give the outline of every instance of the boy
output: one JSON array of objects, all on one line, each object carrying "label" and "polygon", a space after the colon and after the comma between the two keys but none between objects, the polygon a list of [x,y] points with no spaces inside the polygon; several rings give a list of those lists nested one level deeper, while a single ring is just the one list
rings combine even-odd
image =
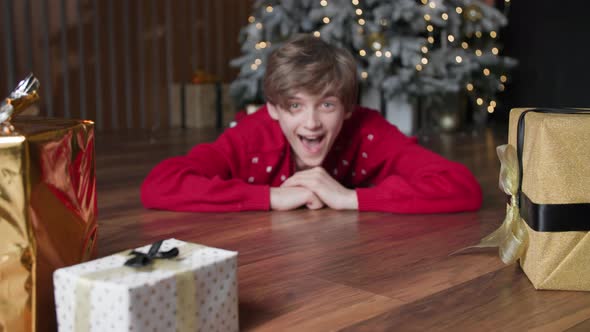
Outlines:
[{"label": "boy", "polygon": [[348,51],[328,44],[318,38],[308,35],[294,37],[269,56],[264,82],[264,91],[267,103],[260,110],[240,121],[236,127],[226,130],[215,142],[197,145],[185,156],[167,159],[155,167],[145,180],[141,189],[144,207],[182,211],[288,210],[304,207],[315,210],[324,207],[365,211],[382,211],[398,213],[429,213],[452,212],[479,209],[482,199],[481,189],[469,170],[460,164],[449,161],[417,145],[415,139],[408,138],[375,111],[355,106],[357,87],[355,60]]}]

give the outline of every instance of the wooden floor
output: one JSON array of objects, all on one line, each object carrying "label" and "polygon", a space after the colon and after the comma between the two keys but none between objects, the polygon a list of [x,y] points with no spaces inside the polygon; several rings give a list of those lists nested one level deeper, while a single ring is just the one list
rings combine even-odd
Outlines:
[{"label": "wooden floor", "polygon": [[333,330],[366,331],[510,331],[536,330],[543,331],[590,331],[590,292],[536,291],[518,266],[504,266],[493,251],[451,256],[451,252],[474,243],[497,227],[504,217],[505,197],[498,187],[498,163],[494,148],[506,140],[505,130],[487,131],[429,138],[424,145],[452,159],[465,163],[476,175],[484,189],[484,206],[480,211],[472,213],[429,215],[402,215],[379,213],[340,212],[327,209],[315,211],[220,213],[181,213],[144,210],[139,201],[139,186],[146,173],[160,160],[169,156],[183,154],[196,143],[213,139],[216,132],[179,130],[150,137],[142,133],[102,134],[97,137],[97,167],[99,222],[98,255],[103,256],[165,238],[175,238],[239,252],[239,309],[241,329],[263,331],[326,331]]}]

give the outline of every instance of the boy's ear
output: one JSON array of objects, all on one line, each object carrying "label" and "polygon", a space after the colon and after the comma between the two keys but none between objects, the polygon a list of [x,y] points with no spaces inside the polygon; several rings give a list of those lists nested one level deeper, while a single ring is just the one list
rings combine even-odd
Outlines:
[{"label": "boy's ear", "polygon": [[269,102],[266,103],[266,104],[268,112],[271,118],[278,121],[279,115],[278,113],[279,111],[276,106]]}]

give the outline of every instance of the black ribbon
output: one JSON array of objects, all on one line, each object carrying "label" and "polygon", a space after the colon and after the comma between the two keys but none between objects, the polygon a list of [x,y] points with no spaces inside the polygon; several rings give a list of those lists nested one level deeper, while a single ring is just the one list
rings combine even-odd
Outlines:
[{"label": "black ribbon", "polygon": [[534,231],[551,232],[576,231],[590,231],[590,203],[554,204],[538,204],[531,201],[522,191],[523,169],[523,157],[525,130],[525,117],[528,112],[563,114],[590,114],[588,110],[568,109],[540,108],[538,109],[532,109],[523,111],[519,116],[517,128],[517,152],[519,168],[519,182],[518,199],[521,216]]},{"label": "black ribbon", "polygon": [[135,255],[124,263],[125,266],[136,267],[144,267],[152,263],[154,259],[170,259],[179,255],[179,251],[176,247],[171,249],[167,251],[159,251],[163,241],[163,239],[152,244],[148,252],[149,253],[145,253],[139,252],[135,250],[131,251],[130,255]]}]

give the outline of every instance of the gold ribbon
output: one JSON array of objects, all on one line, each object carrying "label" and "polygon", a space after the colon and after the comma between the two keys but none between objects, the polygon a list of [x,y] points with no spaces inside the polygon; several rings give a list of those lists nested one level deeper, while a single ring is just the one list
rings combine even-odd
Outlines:
[{"label": "gold ribbon", "polygon": [[[138,272],[148,272],[152,270],[158,270],[179,271],[184,267],[179,263],[197,250],[206,248],[205,246],[189,243],[186,244],[178,246],[180,253],[179,257],[172,259],[162,259],[154,260],[149,266],[142,268],[136,268],[125,266],[116,267],[83,275],[78,278],[76,285],[75,300],[76,302],[74,322],[75,331],[90,331],[90,296],[93,285],[93,281],[108,278],[119,277]],[[189,330],[196,326],[194,311],[200,303],[195,297],[196,289],[192,269],[175,274],[177,289],[176,321],[178,325],[176,330],[183,331]],[[123,256],[125,260],[129,258],[129,250],[114,255]],[[183,315],[185,319],[178,319]]]},{"label": "gold ribbon", "polygon": [[522,257],[526,249],[528,242],[528,234],[520,217],[517,195],[519,191],[519,170],[517,153],[514,147],[508,144],[498,146],[496,150],[501,163],[499,182],[500,188],[507,194],[511,196],[510,202],[506,208],[506,216],[501,226],[493,232],[482,239],[478,244],[461,249],[451,254],[458,253],[471,248],[479,248],[498,247],[501,260],[506,264],[512,264]]}]

